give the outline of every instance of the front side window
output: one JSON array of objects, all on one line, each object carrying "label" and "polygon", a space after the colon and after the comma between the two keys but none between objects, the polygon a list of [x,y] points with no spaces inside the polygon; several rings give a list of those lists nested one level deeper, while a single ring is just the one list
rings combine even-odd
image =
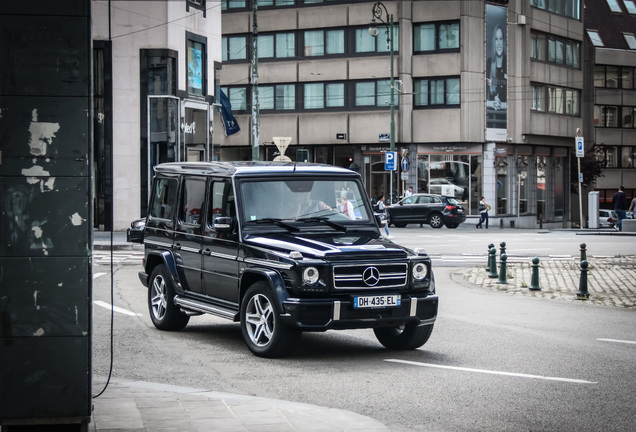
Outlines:
[{"label": "front side window", "polygon": [[150,216],[155,218],[166,219],[172,219],[176,200],[177,188],[178,183],[176,179],[170,178],[157,178],[154,183],[154,187],[151,198],[152,202],[150,209]]}]

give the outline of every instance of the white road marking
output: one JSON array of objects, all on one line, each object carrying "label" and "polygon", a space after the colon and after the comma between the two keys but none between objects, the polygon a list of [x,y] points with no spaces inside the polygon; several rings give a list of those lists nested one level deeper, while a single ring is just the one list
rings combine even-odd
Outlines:
[{"label": "white road marking", "polygon": [[94,301],[93,303],[98,306],[102,307],[109,310],[112,308],[115,312],[121,313],[130,316],[141,316],[141,314],[139,314],[129,311],[125,309],[114,306],[111,306],[110,304],[100,301]]},{"label": "white road marking", "polygon": [[489,370],[469,368],[458,367],[425,363],[394,359],[385,359],[384,361],[411,365],[423,367],[427,367],[445,369],[461,371],[478,373],[507,376],[524,378],[535,379],[583,384],[597,384],[597,382],[575,379],[555,377],[550,377],[537,375],[517,373],[506,372]]},{"label": "white road marking", "polygon": [[97,278],[102,276],[106,274],[107,273],[101,272],[97,273],[94,273],[93,275],[93,279],[97,279]]},{"label": "white road marking", "polygon": [[596,339],[599,341],[610,342],[618,343],[631,344],[636,344],[636,341],[619,340],[613,339],[609,339],[600,338]]}]

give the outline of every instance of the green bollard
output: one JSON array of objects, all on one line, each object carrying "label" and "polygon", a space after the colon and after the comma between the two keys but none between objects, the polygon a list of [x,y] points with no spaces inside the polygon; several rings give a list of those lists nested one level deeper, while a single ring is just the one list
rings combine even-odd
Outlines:
[{"label": "green bollard", "polygon": [[580,246],[580,261],[586,261],[586,245],[585,243],[581,243]]},{"label": "green bollard", "polygon": [[498,278],[497,268],[496,257],[496,248],[492,247],[489,252],[489,278]]},{"label": "green bollard", "polygon": [[494,243],[493,245],[492,243],[488,245],[488,254],[486,270],[488,272],[490,272],[490,251],[493,247],[494,249]]},{"label": "green bollard", "polygon": [[507,260],[507,256],[505,253],[501,255],[500,260],[500,265],[499,278],[497,283],[500,284],[507,284],[507,264],[506,266]]},{"label": "green bollard", "polygon": [[533,265],[532,271],[531,282],[529,289],[535,291],[541,290],[540,286],[539,285],[539,263],[540,261],[538,257],[534,257],[532,261]]},{"label": "green bollard", "polygon": [[589,295],[587,287],[587,275],[589,263],[584,259],[580,264],[581,268],[580,282],[579,287],[579,291],[577,294],[577,299],[581,300],[585,300],[589,299]]}]

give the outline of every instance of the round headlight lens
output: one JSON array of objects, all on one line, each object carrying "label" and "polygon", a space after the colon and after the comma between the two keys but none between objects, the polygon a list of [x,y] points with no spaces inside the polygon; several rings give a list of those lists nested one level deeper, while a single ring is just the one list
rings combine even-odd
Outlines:
[{"label": "round headlight lens", "polygon": [[314,267],[307,267],[303,272],[303,282],[308,285],[314,285],[319,279],[319,274],[318,270]]},{"label": "round headlight lens", "polygon": [[416,280],[420,281],[424,279],[427,276],[428,270],[427,266],[423,263],[416,263],[413,267],[412,272],[413,278]]}]

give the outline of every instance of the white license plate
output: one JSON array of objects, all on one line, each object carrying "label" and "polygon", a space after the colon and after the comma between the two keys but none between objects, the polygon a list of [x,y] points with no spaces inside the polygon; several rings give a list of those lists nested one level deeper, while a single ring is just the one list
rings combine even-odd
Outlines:
[{"label": "white license plate", "polygon": [[379,295],[377,296],[364,296],[354,297],[354,308],[368,308],[391,307],[397,307],[401,305],[401,295]]}]

